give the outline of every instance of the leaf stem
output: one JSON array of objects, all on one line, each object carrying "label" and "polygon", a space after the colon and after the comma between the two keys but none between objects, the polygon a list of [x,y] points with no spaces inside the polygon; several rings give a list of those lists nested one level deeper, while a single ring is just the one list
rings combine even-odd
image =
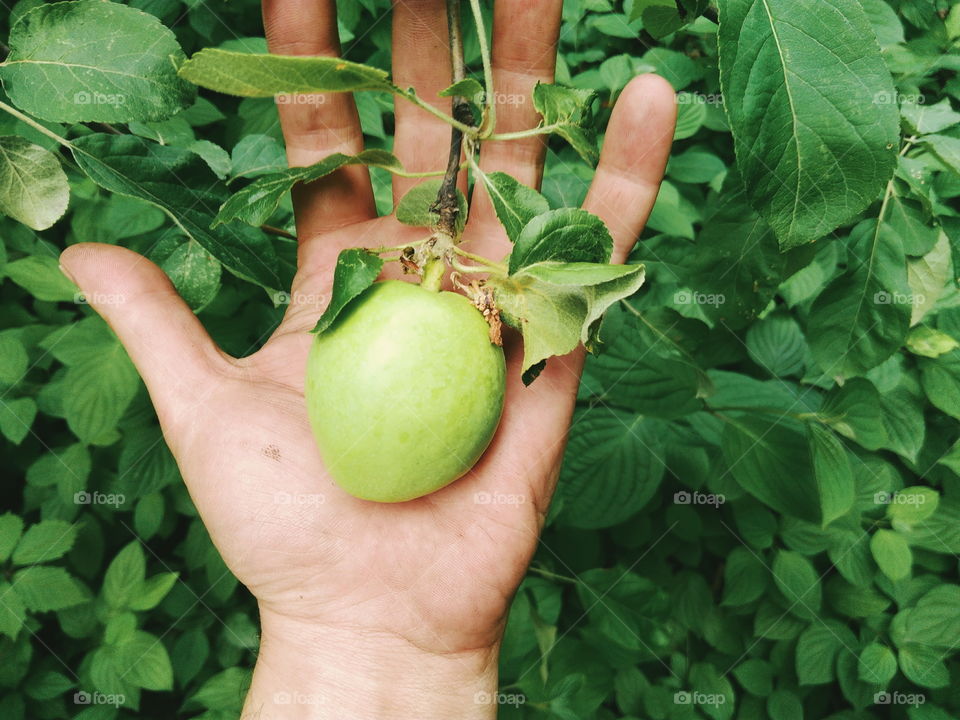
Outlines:
[{"label": "leaf stem", "polygon": [[395,85],[390,86],[394,93],[417,105],[426,111],[465,134],[476,135],[476,129],[467,124],[460,121],[438,109],[418,96],[411,88],[406,90]]},{"label": "leaf stem", "polygon": [[578,580],[574,578],[558,574],[540,567],[534,566],[530,566],[529,572],[545,578],[576,585],[578,584]]},{"label": "leaf stem", "polygon": [[492,134],[485,139],[492,140],[512,140],[551,133],[561,126],[558,124],[553,124],[549,125],[541,125],[531,129],[506,133]]},{"label": "leaf stem", "polygon": [[479,0],[469,0],[477,33],[484,73],[485,95],[485,103],[484,116],[479,136],[481,138],[489,138],[492,134],[496,124],[495,97],[490,49],[489,48]]},{"label": "leaf stem", "polygon": [[496,262],[482,256],[465,251],[455,245],[452,249],[454,253],[493,270],[506,274],[508,269],[505,264]]},{"label": "leaf stem", "polygon": [[21,121],[66,148],[72,149],[73,145],[69,141],[45,127],[37,121],[21,112],[15,108],[1,101],[0,102],[0,109]]}]

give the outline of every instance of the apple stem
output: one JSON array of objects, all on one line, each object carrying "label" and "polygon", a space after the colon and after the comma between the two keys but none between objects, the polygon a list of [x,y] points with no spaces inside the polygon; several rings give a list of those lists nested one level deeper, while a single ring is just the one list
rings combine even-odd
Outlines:
[{"label": "apple stem", "polygon": [[420,284],[422,288],[434,292],[439,292],[441,287],[446,268],[444,261],[439,258],[432,258],[424,264]]}]

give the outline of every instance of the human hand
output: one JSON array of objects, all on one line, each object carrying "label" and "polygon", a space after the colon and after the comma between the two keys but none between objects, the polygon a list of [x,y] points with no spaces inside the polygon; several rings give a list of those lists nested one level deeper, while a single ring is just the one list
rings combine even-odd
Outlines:
[{"label": "human hand", "polygon": [[[346,247],[399,245],[421,234],[389,217],[377,218],[366,168],[355,166],[295,190],[299,266],[285,318],[266,344],[252,356],[234,360],[218,349],[160,269],[141,256],[119,247],[85,243],[68,248],[60,259],[65,270],[91,299],[121,293],[123,305],[93,305],[120,337],[144,379],[191,496],[226,563],[259,601],[262,627],[261,649],[246,711],[262,717],[493,717],[496,706],[473,703],[476,692],[495,693],[497,649],[510,600],[528,565],[555,483],[582,365],[581,351],[552,360],[533,386],[521,385],[519,338],[507,336],[508,381],[504,416],[494,441],[474,470],[438,493],[405,503],[389,505],[361,501],[342,492],[326,475],[308,424],[303,397],[304,368],[312,329],[329,294],[336,254]],[[660,78],[645,75],[632,81],[619,98],[585,207],[605,220],[616,242],[614,260],[624,261],[654,204],[673,133],[675,110],[672,88]],[[500,95],[528,97],[536,81],[552,81],[562,3],[501,0],[495,6],[493,54],[495,88]],[[394,81],[449,111],[449,101],[436,95],[450,83],[446,23],[443,1],[398,2],[394,10]],[[329,94],[322,103],[279,107],[290,165],[309,165],[334,152],[357,153],[364,142],[352,98]],[[266,0],[263,12],[271,53],[335,55],[339,50],[333,0]],[[395,153],[410,172],[437,170],[445,167],[450,127],[417,107],[397,101]],[[542,137],[484,143],[479,164],[485,170],[501,170],[534,187],[540,184],[545,148]],[[506,255],[511,248],[485,196],[473,202],[463,248],[492,258]],[[497,106],[498,133],[534,127],[539,119],[530,102]],[[401,197],[416,180],[394,178],[394,199]],[[521,500],[515,503],[477,503],[478,493]]]}]

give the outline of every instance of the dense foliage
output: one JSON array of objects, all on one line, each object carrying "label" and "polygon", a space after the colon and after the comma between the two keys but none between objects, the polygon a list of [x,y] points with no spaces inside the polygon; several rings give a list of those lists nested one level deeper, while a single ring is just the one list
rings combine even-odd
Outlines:
[{"label": "dense foliage", "polygon": [[[537,556],[510,612],[501,666],[502,717],[613,718],[948,718],[960,716],[960,582],[960,303],[954,257],[960,250],[959,8],[940,0],[722,0],[718,13],[699,0],[567,0],[561,32],[558,83],[598,93],[584,111],[601,129],[620,90],[636,72],[660,72],[678,91],[679,121],[666,180],[633,262],[646,265],[646,285],[607,314],[601,334],[603,352],[588,361],[555,503]],[[130,1],[159,22],[114,4],[20,0],[0,25],[9,48],[0,76],[11,113],[0,115],[0,450],[6,481],[0,519],[0,718],[236,717],[258,644],[255,603],[224,566],[183,487],[142,384],[116,338],[57,269],[58,250],[81,239],[123,244],[161,264],[221,347],[239,357],[257,349],[281,317],[295,242],[258,225],[293,230],[288,177],[265,203],[222,204],[256,178],[278,176],[285,164],[274,100],[197,91],[168,62],[207,48],[264,52],[258,2]],[[542,192],[551,208],[578,206],[591,176],[589,134],[574,124],[551,144]],[[389,71],[391,38],[387,0],[338,3],[345,57]],[[368,148],[390,150],[393,100],[389,92],[361,92],[356,95]],[[74,60],[93,67],[88,75],[28,61],[49,46],[107,32],[115,44],[79,43]],[[392,211],[388,154],[370,163],[381,212]],[[123,68],[129,84],[105,94],[96,69]],[[478,41],[467,38],[467,63],[480,80]]]}]

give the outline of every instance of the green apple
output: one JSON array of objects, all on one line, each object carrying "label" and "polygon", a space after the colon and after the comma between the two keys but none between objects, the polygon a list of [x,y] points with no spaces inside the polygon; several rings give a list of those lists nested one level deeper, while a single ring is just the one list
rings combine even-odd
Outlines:
[{"label": "green apple", "polygon": [[308,358],[305,394],[311,425],[328,472],[343,489],[357,497],[384,502],[406,501],[436,491],[462,476],[478,461],[494,435],[503,407],[505,387],[505,363],[502,349],[490,342],[487,321],[465,296],[450,292],[433,292],[406,281],[379,281],[348,305],[328,330],[316,337]]}]

